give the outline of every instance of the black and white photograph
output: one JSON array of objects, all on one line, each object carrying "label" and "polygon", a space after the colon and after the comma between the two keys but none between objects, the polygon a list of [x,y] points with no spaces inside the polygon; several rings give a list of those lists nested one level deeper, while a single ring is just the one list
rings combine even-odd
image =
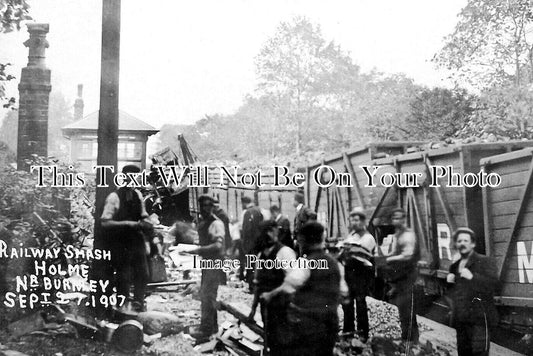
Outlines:
[{"label": "black and white photograph", "polygon": [[151,0],[0,0],[0,356],[201,356],[533,356],[533,0]]}]

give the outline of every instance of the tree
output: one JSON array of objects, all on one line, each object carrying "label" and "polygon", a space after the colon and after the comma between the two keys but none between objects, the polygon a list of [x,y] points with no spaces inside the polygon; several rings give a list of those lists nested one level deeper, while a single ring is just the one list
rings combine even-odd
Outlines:
[{"label": "tree", "polygon": [[491,140],[528,139],[533,139],[533,122],[531,119],[533,116],[533,92],[528,88],[522,86],[518,87],[508,86],[503,88],[495,87],[484,91],[475,103],[475,109],[468,123],[463,129],[458,132],[458,136],[462,138],[475,137]]},{"label": "tree", "polygon": [[516,86],[533,82],[533,0],[469,0],[467,4],[459,14],[459,20],[453,33],[445,38],[446,44],[434,58],[437,64],[454,72],[453,77],[459,82],[463,81],[476,87],[481,88],[512,82]]},{"label": "tree", "polygon": [[[0,33],[7,33],[16,30],[20,30],[22,21],[27,20],[32,18],[28,15],[29,10],[29,6],[26,0],[0,0],[0,20],[1,22]],[[15,99],[11,98],[7,99],[5,91],[5,82],[16,78],[8,72],[8,67],[12,64],[8,63],[0,63],[0,102],[2,102],[4,107],[12,107],[15,103]]]},{"label": "tree", "polygon": [[301,154],[304,137],[308,138],[308,118],[313,116],[316,109],[331,91],[331,87],[335,86],[336,71],[345,66],[355,67],[348,55],[342,52],[338,46],[332,41],[328,42],[324,39],[319,26],[314,25],[307,19],[303,17],[296,17],[290,22],[281,22],[274,36],[268,40],[256,58],[256,65],[259,82],[257,92],[262,96],[269,97],[273,111],[274,117],[281,121],[286,130],[292,134],[295,150],[297,155]]},{"label": "tree", "polygon": [[451,137],[465,126],[473,113],[475,97],[471,95],[464,89],[451,90],[443,88],[432,88],[434,89],[423,88],[410,103],[410,114],[407,120],[407,127],[411,133],[413,139],[422,140],[444,140]]}]

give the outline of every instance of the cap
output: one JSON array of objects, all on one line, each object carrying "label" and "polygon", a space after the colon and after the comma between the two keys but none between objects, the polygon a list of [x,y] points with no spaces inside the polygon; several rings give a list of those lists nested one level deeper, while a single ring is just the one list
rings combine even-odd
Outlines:
[{"label": "cap", "polygon": [[349,216],[353,216],[356,215],[363,219],[366,219],[366,215],[363,208],[361,207],[355,207],[350,211]]},{"label": "cap", "polygon": [[126,174],[129,173],[138,173],[141,171],[140,167],[137,166],[132,164],[128,164],[130,165],[125,165],[122,169],[122,173]]},{"label": "cap", "polygon": [[198,201],[199,204],[204,204],[202,203],[209,202],[214,203],[214,198],[212,196],[203,194],[205,195],[203,195],[199,196]]},{"label": "cap", "polygon": [[460,227],[456,229],[452,236],[452,240],[455,242],[456,241],[459,234],[462,233],[466,233],[470,235],[473,242],[477,241],[476,240],[476,237],[475,232],[471,229],[467,227]]}]

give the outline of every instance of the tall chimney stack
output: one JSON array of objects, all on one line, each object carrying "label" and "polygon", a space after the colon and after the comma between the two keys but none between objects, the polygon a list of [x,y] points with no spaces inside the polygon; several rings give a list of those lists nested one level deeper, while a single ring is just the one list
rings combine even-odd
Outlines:
[{"label": "tall chimney stack", "polygon": [[17,152],[17,168],[20,170],[29,170],[29,166],[25,162],[26,159],[31,159],[33,154],[45,157],[47,157],[48,123],[48,114],[49,96],[51,89],[51,71],[45,65],[45,50],[50,46],[45,36],[49,31],[49,24],[37,23],[29,23],[27,26],[30,37],[24,44],[29,50],[28,63],[26,67],[22,69],[21,78],[19,85],[18,135]]},{"label": "tall chimney stack", "polygon": [[74,117],[75,121],[77,121],[83,119],[84,110],[83,91],[83,84],[78,84],[77,91],[77,97],[74,104]]}]

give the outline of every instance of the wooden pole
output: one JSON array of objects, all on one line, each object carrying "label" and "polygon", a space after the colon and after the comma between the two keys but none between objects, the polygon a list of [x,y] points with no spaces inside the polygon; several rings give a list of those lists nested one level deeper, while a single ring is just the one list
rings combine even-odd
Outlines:
[{"label": "wooden pole", "polygon": [[[119,70],[120,48],[120,16],[121,0],[102,0],[103,5],[102,12],[102,41],[101,66],[100,104],[97,137],[98,146],[97,159],[97,165],[101,166],[106,165],[113,166],[116,173],[117,166],[118,123],[119,115]],[[107,183],[108,187],[96,187],[96,194],[95,219],[95,247],[101,247],[101,235],[99,231],[99,221],[107,195],[115,189],[112,180],[113,175],[108,169],[107,174]]]}]

